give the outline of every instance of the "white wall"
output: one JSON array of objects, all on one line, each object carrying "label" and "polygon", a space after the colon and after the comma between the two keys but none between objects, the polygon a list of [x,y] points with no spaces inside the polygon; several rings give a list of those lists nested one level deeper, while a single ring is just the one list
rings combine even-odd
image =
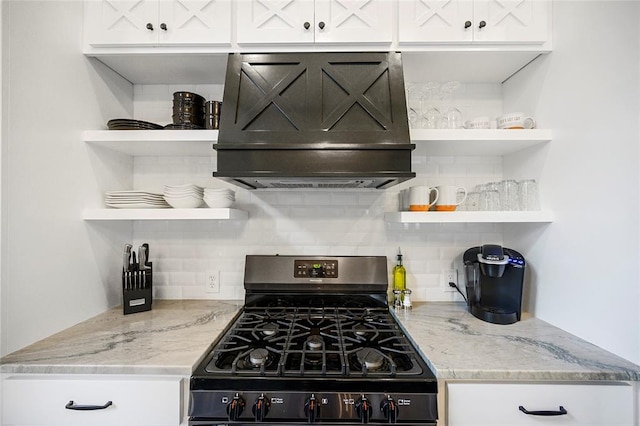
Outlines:
[{"label": "white wall", "polygon": [[[421,184],[456,184],[472,188],[475,184],[498,180],[502,177],[502,159],[498,157],[433,157],[420,145],[414,152],[412,168],[418,175],[416,179],[385,191],[248,191],[230,185],[237,193],[237,208],[249,211],[249,220],[237,222],[199,223],[136,222],[134,248],[147,241],[151,246],[151,256],[154,263],[154,282],[157,298],[244,298],[243,281],[244,258],[248,254],[386,255],[392,266],[397,250],[401,245],[408,274],[408,287],[413,290],[413,301],[458,299],[457,294],[441,290],[442,273],[468,247],[488,242],[502,243],[502,229],[500,225],[488,224],[429,224],[415,225],[385,224],[384,212],[398,210],[398,191],[407,186]],[[217,165],[214,157],[137,157],[134,161],[134,188],[162,192],[164,185],[194,183],[207,187],[219,187],[227,185],[210,177]],[[190,90],[212,99],[221,99],[221,86],[157,85],[135,85],[135,118],[166,124],[171,121],[172,92],[180,90]],[[479,84],[462,86],[457,101],[467,118],[482,115],[494,116],[502,112],[502,90],[500,84]],[[221,274],[221,293],[205,294],[205,284],[208,273]]]},{"label": "white wall", "polygon": [[517,173],[523,170],[510,170],[525,161],[541,168],[540,184],[544,203],[554,211],[556,219],[545,229],[509,227],[505,240],[526,248],[532,271],[532,293],[528,305],[535,315],[636,363],[640,361],[640,281],[638,272],[639,246],[639,110],[639,2],[556,1],[554,5],[554,44],[552,53],[541,58],[506,83],[504,89],[504,109],[527,111],[535,115],[541,126],[554,129],[553,142],[544,149],[525,153],[513,163],[505,162],[505,173]]},{"label": "white wall", "polygon": [[130,229],[91,229],[80,219],[83,207],[100,203],[99,179],[103,174],[100,161],[95,160],[82,142],[82,130],[103,127],[107,117],[131,116],[133,87],[109,70],[82,55],[83,4],[78,1],[4,1],[3,20],[3,112],[3,176],[10,183],[2,191],[3,203],[7,209],[3,220],[2,237],[6,239],[6,261],[2,265],[2,355],[10,352],[101,312],[119,303],[118,294],[113,287],[114,276],[119,283],[119,268],[106,266],[118,262],[123,243],[130,237]]}]

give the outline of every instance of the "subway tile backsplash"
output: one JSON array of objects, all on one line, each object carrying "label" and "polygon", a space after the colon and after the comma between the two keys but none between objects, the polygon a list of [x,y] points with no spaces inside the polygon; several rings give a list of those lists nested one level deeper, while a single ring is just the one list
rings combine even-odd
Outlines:
[{"label": "subway tile backsplash", "polygon": [[[458,300],[459,295],[441,290],[442,271],[456,266],[462,284],[463,273],[459,260],[463,251],[473,245],[502,242],[502,226],[495,224],[401,224],[384,222],[384,212],[398,211],[400,190],[419,183],[428,185],[453,184],[470,188],[479,183],[502,179],[502,157],[430,156],[419,144],[413,154],[412,167],[417,174],[415,179],[384,191],[316,190],[312,191],[290,190],[248,191],[213,178],[211,174],[216,168],[215,151],[208,157],[134,157],[134,188],[162,192],[164,186],[191,183],[211,188],[227,187],[236,191],[236,208],[247,211],[250,215],[248,221],[134,221],[134,246],[147,241],[151,247],[151,259],[154,263],[155,299],[189,299],[193,298],[240,299],[244,297],[243,283],[244,259],[247,254],[356,255],[382,255],[387,257],[390,272],[399,246],[402,250],[407,271],[407,287],[413,290],[412,301]],[[210,99],[222,99],[222,86],[139,85],[134,88],[135,118],[166,124],[171,121],[172,92],[179,90],[191,90]],[[205,284],[212,274],[220,281],[219,293],[207,293]],[[472,87],[468,92],[499,93],[499,89],[491,87],[487,90]],[[500,101],[482,99],[495,110]],[[478,102],[461,100],[477,109]]]}]

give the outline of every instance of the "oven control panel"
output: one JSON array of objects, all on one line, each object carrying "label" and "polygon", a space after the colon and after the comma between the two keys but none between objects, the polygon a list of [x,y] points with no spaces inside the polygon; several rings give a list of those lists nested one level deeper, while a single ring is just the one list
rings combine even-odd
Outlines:
[{"label": "oven control panel", "polygon": [[294,260],[294,278],[338,278],[338,260],[321,260],[316,259],[312,260]]}]

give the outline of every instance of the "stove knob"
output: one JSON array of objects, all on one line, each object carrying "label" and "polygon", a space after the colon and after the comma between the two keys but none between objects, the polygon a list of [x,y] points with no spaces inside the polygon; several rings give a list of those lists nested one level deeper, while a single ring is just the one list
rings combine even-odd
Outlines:
[{"label": "stove knob", "polygon": [[382,400],[380,408],[385,418],[387,419],[388,423],[396,423],[398,414],[398,408],[394,399],[389,395],[386,400]]},{"label": "stove knob", "polygon": [[237,421],[244,410],[245,402],[237,393],[232,400],[227,406],[227,411],[229,418],[229,420],[233,421]]},{"label": "stove knob", "polygon": [[316,420],[319,412],[319,408],[314,393],[305,401],[304,411],[307,418],[308,423],[314,423]]},{"label": "stove knob", "polygon": [[355,410],[357,415],[362,423],[368,423],[372,413],[372,409],[369,400],[363,394],[362,397],[356,401],[355,406]]},{"label": "stove knob", "polygon": [[262,422],[267,414],[269,410],[269,403],[267,398],[262,393],[256,400],[253,405],[252,410],[256,422]]}]

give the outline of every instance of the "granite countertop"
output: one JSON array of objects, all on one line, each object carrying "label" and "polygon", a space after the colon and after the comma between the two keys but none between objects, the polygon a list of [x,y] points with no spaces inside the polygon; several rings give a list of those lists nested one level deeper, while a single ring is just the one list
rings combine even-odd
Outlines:
[{"label": "granite countertop", "polygon": [[189,300],[154,300],[152,311],[123,315],[121,307],[115,308],[8,355],[0,359],[0,372],[7,373],[147,374],[190,375],[194,367],[206,354],[208,348],[240,309],[244,302],[238,301]]},{"label": "granite countertop", "polygon": [[[416,303],[411,311],[400,311],[397,316],[405,329],[422,351],[439,379],[486,380],[640,380],[640,367],[538,319],[525,316],[522,321],[511,325],[495,325],[478,320],[467,312],[463,303]],[[152,311],[123,316],[121,308],[113,309],[6,356],[0,360],[0,373],[148,374],[171,374],[188,376],[243,304],[238,301],[183,300],[156,300]]]},{"label": "granite countertop", "polygon": [[640,381],[640,366],[634,364],[543,321],[525,314],[519,322],[509,325],[492,324],[477,319],[468,312],[464,303],[416,303],[411,311],[398,311],[397,316],[408,334],[418,346],[427,359],[439,379],[450,380],[575,380],[613,380]]}]

